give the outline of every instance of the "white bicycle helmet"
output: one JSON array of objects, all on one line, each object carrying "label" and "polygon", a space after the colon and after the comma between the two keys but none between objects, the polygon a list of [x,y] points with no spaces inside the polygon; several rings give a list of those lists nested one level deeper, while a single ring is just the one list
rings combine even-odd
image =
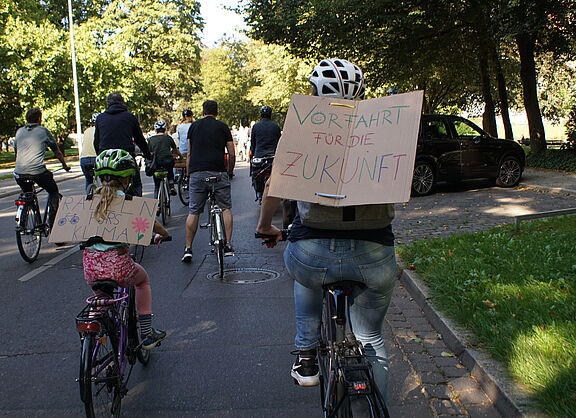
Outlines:
[{"label": "white bicycle helmet", "polygon": [[166,128],[166,123],[163,121],[157,121],[156,123],[155,121],[154,128],[156,130],[165,130]]},{"label": "white bicycle helmet", "polygon": [[318,96],[348,99],[364,98],[365,89],[363,73],[358,66],[346,60],[340,59],[324,59],[314,69],[308,80],[316,87]]}]

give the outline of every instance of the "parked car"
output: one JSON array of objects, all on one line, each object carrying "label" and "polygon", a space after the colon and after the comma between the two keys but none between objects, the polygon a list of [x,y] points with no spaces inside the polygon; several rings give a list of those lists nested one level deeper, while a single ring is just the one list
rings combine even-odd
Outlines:
[{"label": "parked car", "polygon": [[422,115],[415,162],[412,186],[412,196],[422,196],[431,193],[436,183],[442,181],[455,182],[465,179],[488,178],[493,179],[495,184],[501,187],[514,187],[519,183],[525,166],[525,154],[521,146],[512,140],[501,139],[492,137],[472,122],[462,117],[447,115]]}]

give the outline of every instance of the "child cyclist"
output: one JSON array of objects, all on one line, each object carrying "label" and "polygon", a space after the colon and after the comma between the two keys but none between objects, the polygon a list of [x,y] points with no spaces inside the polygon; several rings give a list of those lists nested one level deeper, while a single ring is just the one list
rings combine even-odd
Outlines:
[{"label": "child cyclist", "polygon": [[[134,286],[136,291],[136,308],[139,318],[142,341],[142,348],[148,350],[153,348],[166,337],[166,332],[152,328],[152,304],[151,289],[148,275],[142,266],[134,262],[130,254],[128,244],[107,242],[100,239],[91,238],[87,243],[83,255],[83,265],[86,282],[90,287],[96,280],[114,280],[122,286]],[[94,217],[98,220],[106,219],[109,206],[115,195],[125,195],[130,185],[130,181],[135,171],[135,163],[133,157],[126,151],[119,149],[110,149],[104,151],[96,158],[94,175],[100,179],[101,185],[95,191],[101,198],[94,211]],[[158,243],[169,237],[168,233],[156,220],[153,227],[154,237],[154,242]]]}]

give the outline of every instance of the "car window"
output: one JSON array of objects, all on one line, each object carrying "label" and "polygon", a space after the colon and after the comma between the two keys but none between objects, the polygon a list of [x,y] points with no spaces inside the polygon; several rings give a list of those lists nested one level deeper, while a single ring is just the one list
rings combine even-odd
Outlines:
[{"label": "car window", "polygon": [[479,137],[477,136],[482,136],[483,133],[480,131],[472,124],[462,120],[454,120],[454,127],[457,134],[459,138],[469,139],[473,139]]},{"label": "car window", "polygon": [[449,138],[450,136],[447,129],[446,125],[443,121],[435,120],[429,120],[427,121],[423,121],[423,137],[426,139],[434,139]]}]

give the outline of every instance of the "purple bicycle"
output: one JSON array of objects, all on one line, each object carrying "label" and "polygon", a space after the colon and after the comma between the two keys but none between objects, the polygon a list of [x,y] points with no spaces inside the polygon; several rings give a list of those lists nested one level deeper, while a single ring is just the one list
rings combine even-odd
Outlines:
[{"label": "purple bicycle", "polygon": [[135,305],[135,291],[133,287],[127,288],[119,287],[117,282],[110,280],[98,280],[91,287],[102,295],[87,297],[87,305],[76,317],[76,328],[80,334],[82,347],[80,367],[79,385],[81,399],[84,404],[87,417],[110,416],[120,416],[122,399],[128,391],[127,385],[133,366],[137,360],[145,366],[150,360],[150,351],[142,349]]}]

